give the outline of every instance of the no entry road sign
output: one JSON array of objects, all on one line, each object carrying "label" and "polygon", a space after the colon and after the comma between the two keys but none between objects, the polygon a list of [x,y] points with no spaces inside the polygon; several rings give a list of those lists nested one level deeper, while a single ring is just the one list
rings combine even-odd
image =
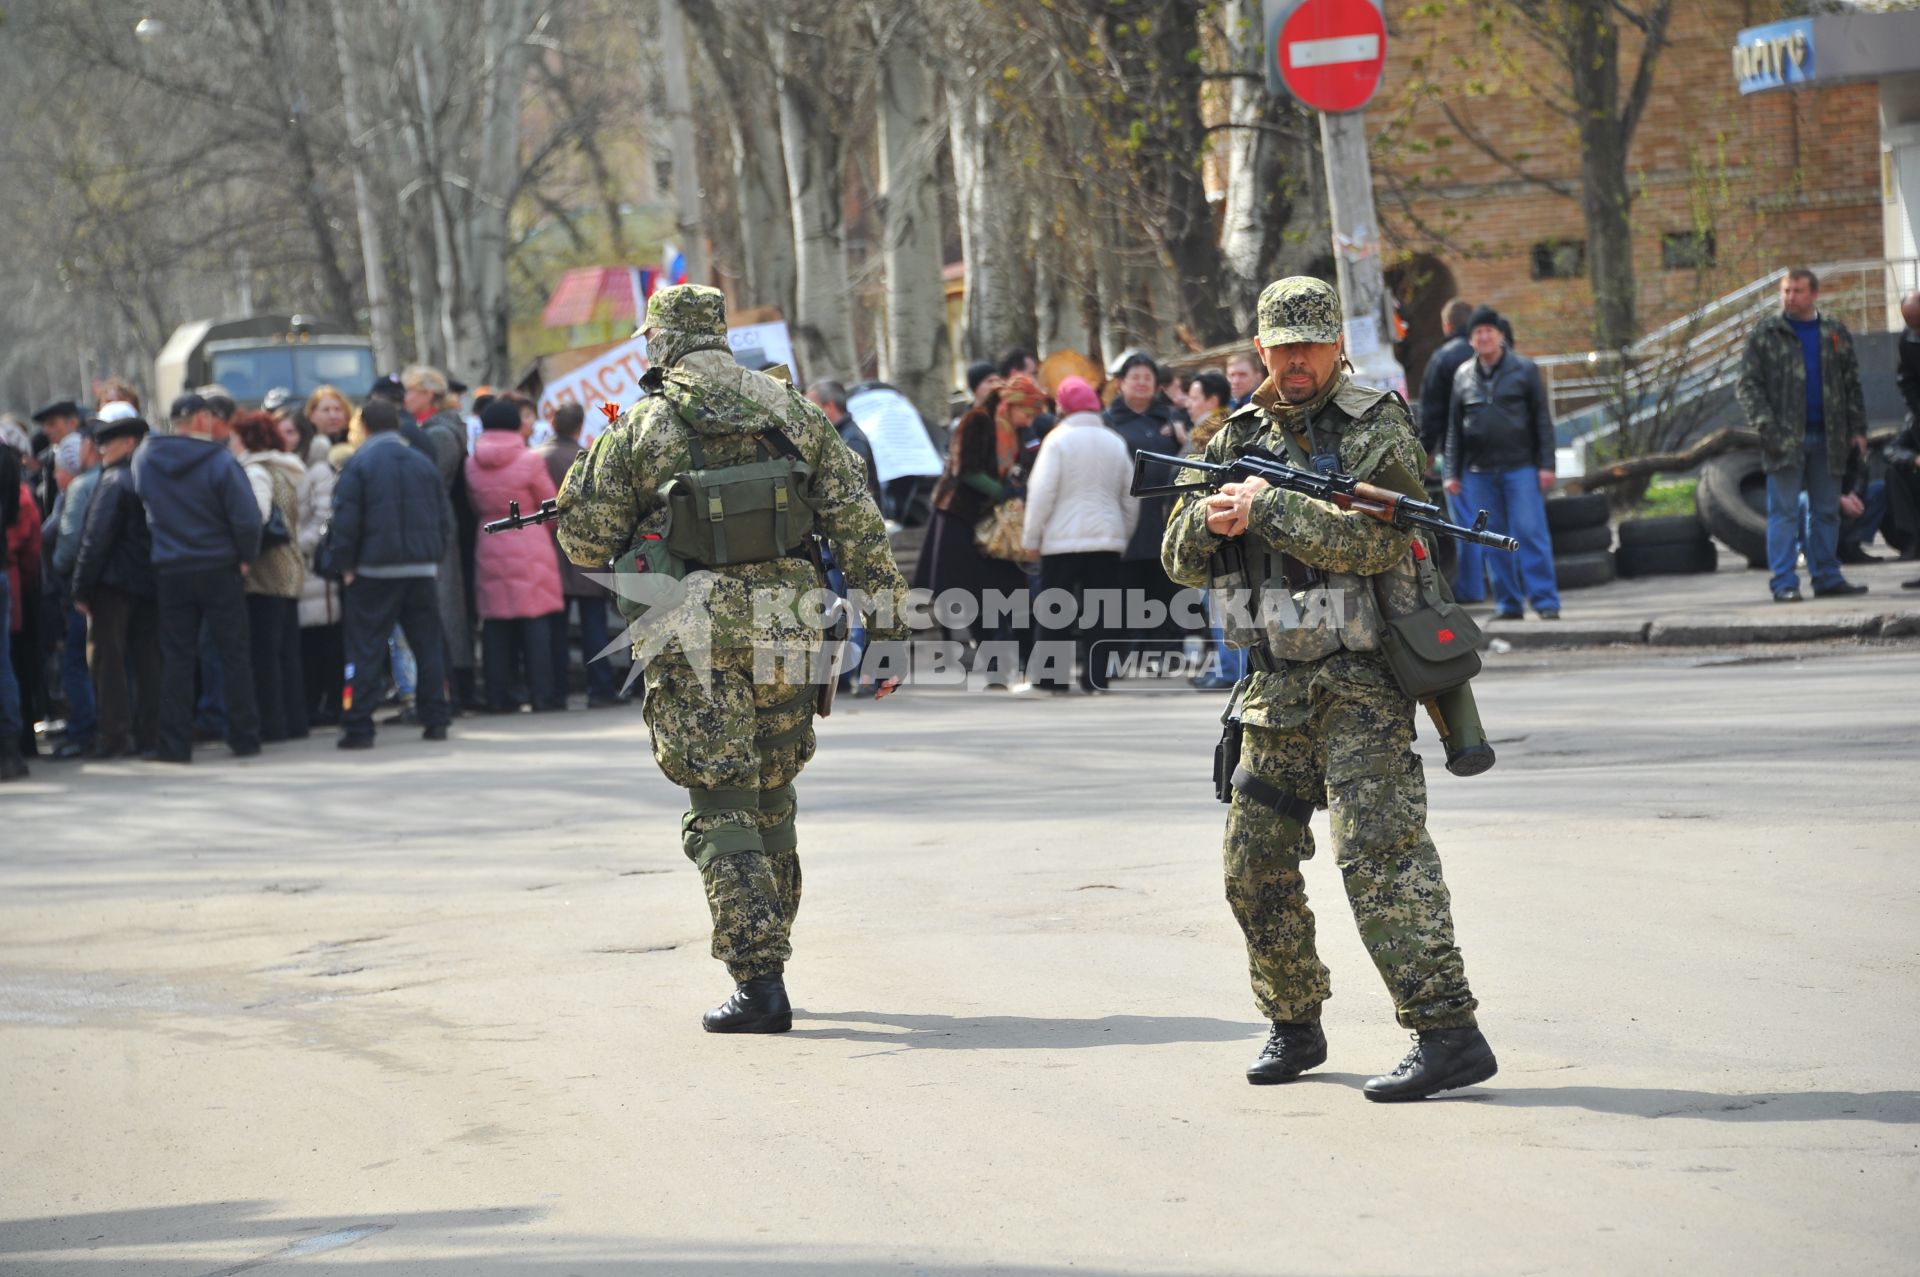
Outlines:
[{"label": "no entry road sign", "polygon": [[1286,16],[1270,49],[1286,88],[1303,104],[1324,112],[1348,112],[1360,109],[1374,94],[1380,82],[1386,50],[1385,22],[1378,0],[1304,0]]}]

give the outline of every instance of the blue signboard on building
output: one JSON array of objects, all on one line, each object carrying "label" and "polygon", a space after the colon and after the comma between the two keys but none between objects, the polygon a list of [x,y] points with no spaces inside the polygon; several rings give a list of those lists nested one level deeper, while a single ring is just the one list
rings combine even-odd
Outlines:
[{"label": "blue signboard on building", "polygon": [[1815,79],[1815,23],[1811,17],[1780,22],[1741,31],[1733,51],[1734,69],[1740,92],[1744,94],[1808,83]]}]

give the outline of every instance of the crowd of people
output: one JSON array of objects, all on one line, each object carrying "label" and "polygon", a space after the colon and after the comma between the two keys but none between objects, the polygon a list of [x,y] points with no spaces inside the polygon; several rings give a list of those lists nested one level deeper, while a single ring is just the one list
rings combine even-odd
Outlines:
[{"label": "crowd of people", "polygon": [[[168,406],[168,431],[152,431],[135,390],[118,380],[97,385],[93,410],[62,400],[0,430],[0,780],[25,776],[39,721],[65,719],[55,760],[132,756],[188,763],[195,744],[223,739],[237,757],[338,724],[342,749],[373,745],[376,713],[441,740],[455,715],[565,710],[578,668],[589,709],[628,701],[604,653],[614,632],[608,594],[540,535],[483,536],[480,524],[553,497],[583,445],[584,410],[565,404],[545,423],[525,398],[466,390],[429,366],[382,378],[359,405],[328,385],[296,404],[285,390],[244,411],[217,385],[186,393]],[[1207,653],[1197,686],[1230,687],[1243,675],[1242,655],[1184,622],[1159,552],[1172,500],[1129,493],[1138,452],[1197,455],[1264,377],[1251,350],[1182,376],[1136,350],[1118,360],[1107,398],[1080,376],[1043,390],[1034,354],[1021,348],[967,369],[968,403],[948,424],[944,470],[937,480],[881,480],[841,382],[817,381],[806,392],[864,463],[875,502],[899,523],[927,525],[912,584],[937,601],[933,619],[950,635],[1008,650],[999,680],[1015,691],[1106,691],[1108,667],[1093,649]],[[1426,363],[1417,406],[1421,440],[1458,520],[1487,509],[1491,528],[1519,539],[1513,556],[1460,545],[1449,574],[1460,602],[1493,601],[1496,620],[1560,616],[1544,499],[1554,484],[1555,433],[1538,367],[1515,352],[1511,325],[1493,309],[1456,298],[1442,311],[1449,338]],[[1742,400],[1752,418],[1805,420],[1768,468],[1775,598],[1798,598],[1792,564],[1804,544],[1819,595],[1859,591],[1838,575],[1891,507],[1904,521],[1920,499],[1910,429],[1888,451],[1890,479],[1864,483],[1858,385],[1845,332],[1816,342],[1818,279],[1798,269],[1783,282],[1783,316],[1763,322],[1748,354]],[[1900,384],[1911,405],[1920,405],[1920,296],[1906,298]],[[1049,590],[1075,603],[1052,620],[1030,604]],[[1830,449],[1823,420],[1845,420]]]},{"label": "crowd of people", "polygon": [[[55,761],[129,757],[188,764],[196,745],[221,739],[238,758],[336,724],[342,749],[370,748],[381,709],[386,724],[418,726],[427,740],[443,740],[455,715],[564,710],[579,667],[589,709],[629,702],[607,661],[609,596],[565,562],[549,534],[485,537],[479,525],[550,497],[581,447],[584,413],[569,405],[544,424],[526,399],[477,391],[468,417],[459,388],[437,369],[419,366],[380,380],[361,404],[325,385],[297,404],[283,389],[245,410],[218,385],[184,393],[167,406],[166,431],[154,430],[134,389],[116,380],[97,385],[91,410],[67,399],[44,406],[26,423],[0,420],[0,781],[22,778],[40,749],[36,723],[65,722]],[[577,618],[579,666],[570,639]]]}]

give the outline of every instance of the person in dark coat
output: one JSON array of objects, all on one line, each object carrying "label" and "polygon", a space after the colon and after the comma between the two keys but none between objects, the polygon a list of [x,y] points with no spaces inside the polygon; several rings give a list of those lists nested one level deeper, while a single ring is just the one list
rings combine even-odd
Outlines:
[{"label": "person in dark coat", "polygon": [[[549,525],[561,574],[563,607],[551,616],[552,632],[549,645],[555,671],[554,685],[560,698],[565,699],[570,669],[568,637],[569,613],[577,611],[580,629],[581,657],[586,676],[588,709],[605,708],[622,704],[611,663],[599,656],[609,644],[608,591],[569,561],[558,545],[556,525]],[[575,460],[585,451],[579,440],[584,422],[584,408],[576,403],[561,404],[552,417],[553,438],[535,450],[543,461],[557,491]]]},{"label": "person in dark coat", "polygon": [[156,635],[159,627],[156,580],[146,511],[132,478],[132,454],[149,431],[145,422],[137,417],[104,422],[94,433],[102,455],[102,470],[83,525],[73,575],[74,606],[88,619],[90,664],[94,683],[98,728],[92,758],[105,759],[135,754],[151,755],[159,749],[158,732],[161,654]]},{"label": "person in dark coat", "polygon": [[[1123,362],[1118,373],[1119,393],[1105,409],[1104,420],[1127,444],[1130,457],[1142,451],[1179,455],[1183,451],[1185,436],[1175,407],[1158,394],[1159,372],[1154,359],[1143,353],[1132,354]],[[1125,598],[1134,604],[1129,613],[1151,599],[1165,607],[1178,592],[1162,566],[1160,549],[1173,499],[1169,496],[1142,498],[1138,522],[1122,555],[1121,578]],[[1158,625],[1127,629],[1135,642],[1172,635],[1174,627],[1168,621]]]},{"label": "person in dark coat", "polygon": [[158,625],[164,675],[159,713],[159,761],[191,762],[194,677],[202,621],[208,625],[224,678],[228,743],[237,758],[258,754],[261,748],[244,587],[244,569],[258,554],[262,523],[251,486],[227,445],[232,427],[210,396],[187,392],[171,405],[172,434],[148,438],[135,453],[131,477],[147,511],[158,583]]},{"label": "person in dark coat", "polygon": [[455,531],[452,509],[433,457],[408,445],[399,433],[400,415],[389,401],[370,398],[360,409],[366,440],[345,464],[336,482],[332,520],[323,547],[326,568],[343,579],[345,653],[353,674],[349,705],[343,713],[339,749],[370,749],[374,741],[373,713],[385,680],[389,638],[397,621],[418,663],[417,706],[425,740],[446,740],[450,713],[446,692],[445,648],[436,579]]},{"label": "person in dark coat", "polygon": [[1029,580],[1022,564],[985,556],[975,543],[975,529],[982,519],[1016,489],[1019,434],[1044,404],[1044,393],[1022,375],[961,417],[952,432],[946,466],[933,491],[934,512],[915,572],[913,587],[929,591],[935,599],[934,619],[948,630],[970,629],[984,637],[998,630],[1013,633],[1020,643],[1022,662],[1030,643],[1030,627],[987,625],[983,618],[989,591],[1006,600],[1018,600],[1028,592]]},{"label": "person in dark coat", "polygon": [[[1419,422],[1420,440],[1432,471],[1445,449],[1454,383],[1459,367],[1475,356],[1469,338],[1469,324],[1474,307],[1462,298],[1454,298],[1442,311],[1448,339],[1430,356],[1422,377]],[[1486,597],[1484,548],[1469,542],[1448,542],[1443,558],[1451,558],[1451,578],[1457,602],[1480,602]],[[1462,521],[1462,501],[1448,498],[1453,519]],[[1474,512],[1466,510],[1463,521],[1471,522]]]}]

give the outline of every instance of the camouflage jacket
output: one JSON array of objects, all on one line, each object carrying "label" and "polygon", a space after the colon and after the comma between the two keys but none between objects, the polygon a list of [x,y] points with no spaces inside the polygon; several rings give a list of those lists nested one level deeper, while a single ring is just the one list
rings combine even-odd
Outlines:
[{"label": "camouflage jacket", "polygon": [[[1378,520],[1296,493],[1269,489],[1254,497],[1248,533],[1314,568],[1372,576],[1388,571],[1408,555],[1412,536]],[[1422,474],[1425,460],[1403,401],[1386,391],[1359,386],[1343,375],[1312,419],[1313,431],[1323,445],[1335,446],[1341,471],[1369,481],[1395,459],[1412,475]],[[1313,689],[1358,688],[1368,695],[1403,698],[1381,653],[1343,649],[1319,660],[1284,664],[1275,674],[1252,673],[1242,701],[1242,718],[1252,725],[1283,729],[1304,726]],[[1251,444],[1285,455],[1283,440],[1289,426],[1305,429],[1307,412],[1284,404],[1269,381],[1259,386],[1248,404],[1235,412],[1205,448],[1204,460],[1229,461]],[[1184,494],[1170,517],[1163,543],[1162,564],[1175,581],[1188,586],[1207,586],[1210,559],[1225,540],[1205,527],[1206,493]]]},{"label": "camouflage jacket", "polygon": [[[563,512],[556,529],[560,547],[576,565],[603,570],[644,532],[663,529],[668,509],[658,492],[672,477],[693,467],[689,438],[697,430],[709,468],[765,460],[769,455],[759,442],[767,425],[776,423],[812,469],[811,496],[818,528],[832,542],[849,588],[871,601],[890,600],[892,616],[883,624],[869,612],[868,629],[874,641],[908,637],[901,610],[907,590],[893,557],[883,520],[870,496],[864,466],[818,409],[787,384],[740,366],[726,352],[702,351],[680,358],[659,392],[646,397],[602,435],[568,472],[557,501]],[[812,647],[821,640],[816,612],[767,606],[767,599],[807,595],[821,587],[813,565],[803,559],[786,558],[716,569],[709,601],[714,648]]]},{"label": "camouflage jacket", "polygon": [[[1750,427],[1761,436],[1765,468],[1770,471],[1799,466],[1806,427],[1806,363],[1800,339],[1782,312],[1763,319],[1748,336],[1735,393]],[[1819,316],[1822,394],[1829,466],[1836,477],[1844,472],[1851,439],[1866,434],[1866,413],[1857,357],[1851,337],[1845,325],[1824,315]]]}]

